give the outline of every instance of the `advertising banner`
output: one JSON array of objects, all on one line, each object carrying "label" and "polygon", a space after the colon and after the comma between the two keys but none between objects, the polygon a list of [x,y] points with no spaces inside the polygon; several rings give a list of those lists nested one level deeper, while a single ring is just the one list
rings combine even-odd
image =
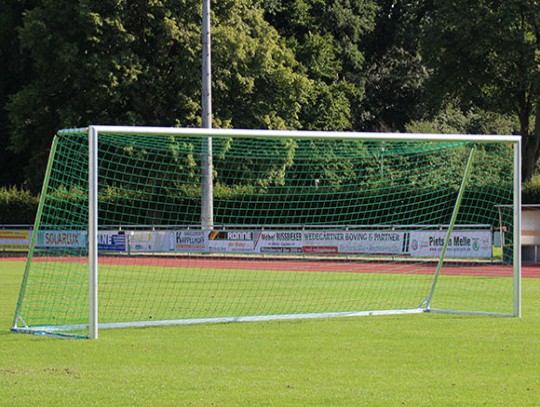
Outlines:
[{"label": "advertising banner", "polygon": [[214,231],[208,232],[208,252],[227,253],[254,253],[254,241],[256,237],[256,232],[245,230],[232,230],[228,231]]},{"label": "advertising banner", "polygon": [[[492,254],[492,234],[490,230],[469,229],[471,230],[454,230],[451,236],[445,257],[466,258],[491,258]],[[441,253],[446,235],[446,231],[442,230],[425,230],[421,231],[410,231],[410,253],[412,257],[438,257]]]},{"label": "advertising banner", "polygon": [[209,232],[205,231],[197,230],[182,230],[178,231],[175,231],[173,236],[174,242],[174,250],[178,252],[191,252],[200,253],[208,251],[207,246],[207,236]]},{"label": "advertising banner", "polygon": [[124,232],[112,231],[99,231],[98,234],[98,251],[106,251],[121,252],[126,251],[126,236]]},{"label": "advertising banner", "polygon": [[170,252],[175,250],[175,232],[171,231],[125,231],[129,236],[129,251],[136,252]]},{"label": "advertising banner", "polygon": [[86,231],[71,231],[68,230],[64,231],[40,231],[38,234],[36,246],[42,248],[85,248],[87,243],[86,235]]},{"label": "advertising banner", "polygon": [[304,231],[304,244],[303,248],[305,253],[348,254],[404,254],[407,250],[406,238],[407,232],[402,231],[382,230],[357,230],[353,231]]},{"label": "advertising banner", "polygon": [[259,232],[258,232],[256,241],[254,245],[254,252],[257,253],[269,254],[288,253],[303,253],[303,232],[298,230],[280,231],[268,231],[264,230]]},{"label": "advertising banner", "polygon": [[321,254],[402,254],[408,251],[408,233],[403,231],[367,230],[347,231],[301,230],[286,230],[284,231],[261,231],[255,245],[255,253],[298,253]]},{"label": "advertising banner", "polygon": [[31,231],[27,230],[0,230],[0,251],[24,251],[28,249],[30,242]]},{"label": "advertising banner", "polygon": [[[316,255],[337,254],[409,255],[413,257],[438,257],[441,252],[446,234],[445,230],[399,230],[377,229],[339,230],[213,230],[209,231],[186,229],[184,230],[150,231],[100,231],[98,235],[98,250],[113,252],[145,252],[212,253],[287,254],[312,254]],[[490,229],[462,229],[453,232],[448,247],[447,256],[457,258],[492,258],[493,235]],[[39,231],[37,241],[37,248],[87,248],[86,231]],[[0,250],[27,250],[32,233],[27,230],[0,230]]]}]

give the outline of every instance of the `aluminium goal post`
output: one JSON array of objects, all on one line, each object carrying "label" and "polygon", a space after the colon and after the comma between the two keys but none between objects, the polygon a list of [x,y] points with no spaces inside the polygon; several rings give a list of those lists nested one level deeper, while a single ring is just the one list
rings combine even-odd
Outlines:
[{"label": "aluminium goal post", "polygon": [[[59,131],[53,141],[12,330],[18,332],[98,338],[98,329],[158,325],[429,312],[460,313],[474,315],[521,316],[520,199],[520,172],[521,138],[516,136],[403,134],[99,126]],[[204,160],[204,139],[213,139],[213,219],[200,220],[209,213],[201,208],[201,164]],[[502,204],[514,210],[498,212]]]}]

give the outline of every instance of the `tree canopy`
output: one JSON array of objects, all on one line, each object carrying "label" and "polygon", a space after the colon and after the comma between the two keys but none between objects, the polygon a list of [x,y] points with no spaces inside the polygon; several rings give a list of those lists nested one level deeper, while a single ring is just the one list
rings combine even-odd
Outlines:
[{"label": "tree canopy", "polygon": [[[537,0],[480,1],[408,0],[221,0],[212,3],[213,106],[215,127],[290,129],[406,131],[428,129],[451,129],[461,132],[520,133],[524,138],[524,178],[532,178],[540,152],[540,6]],[[201,126],[201,0],[5,0],[0,11],[0,58],[2,65],[0,80],[0,185],[20,185],[38,192],[53,134],[61,128],[101,124],[180,126]]]},{"label": "tree canopy", "polygon": [[[433,71],[429,85],[433,95],[440,101],[458,97],[462,102],[504,114],[511,113],[515,114],[519,121],[519,133],[524,137],[525,153],[523,158],[524,176],[527,180],[532,177],[539,152],[540,140],[540,3],[535,0],[509,0],[501,2],[486,0],[471,2],[464,0],[452,1],[436,0],[434,8],[426,19],[422,35],[422,54],[426,63]],[[535,117],[535,129],[531,131],[531,119]]]}]

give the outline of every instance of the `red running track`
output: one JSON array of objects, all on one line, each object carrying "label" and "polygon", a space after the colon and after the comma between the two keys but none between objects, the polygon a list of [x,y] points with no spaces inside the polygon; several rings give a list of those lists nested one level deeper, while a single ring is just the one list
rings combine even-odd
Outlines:
[{"label": "red running track", "polygon": [[[378,273],[397,274],[433,274],[436,269],[436,262],[417,263],[405,261],[395,263],[385,262],[373,262],[345,260],[341,261],[326,259],[322,260],[298,260],[241,258],[197,257],[161,257],[139,256],[128,257],[118,256],[99,257],[99,263],[111,265],[153,266],[168,267],[252,270],[287,271],[316,272]],[[512,269],[510,265],[484,263],[480,264],[470,263],[443,266],[441,273],[445,275],[502,277],[512,277]],[[540,265],[528,265],[522,265],[522,278],[540,278]],[[84,263],[85,259],[66,257],[61,258],[37,257],[33,259],[40,262],[47,261],[77,262]],[[23,256],[2,259],[12,261],[27,261]]]}]

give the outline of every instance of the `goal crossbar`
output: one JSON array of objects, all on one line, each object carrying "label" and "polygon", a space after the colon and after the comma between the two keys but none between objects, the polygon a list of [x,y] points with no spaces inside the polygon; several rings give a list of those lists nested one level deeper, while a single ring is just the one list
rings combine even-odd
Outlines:
[{"label": "goal crossbar", "polygon": [[389,133],[367,132],[321,131],[276,130],[195,128],[157,127],[135,126],[119,126],[96,125],[82,128],[63,129],[58,132],[60,136],[68,134],[88,134],[91,128],[98,133],[102,133],[122,135],[161,136],[178,135],[202,137],[267,138],[275,138],[322,139],[333,140],[354,139],[366,141],[409,141],[414,140],[418,141],[455,142],[491,143],[495,142],[513,144],[521,143],[521,136],[511,135],[476,135],[454,134],[418,133]]}]

